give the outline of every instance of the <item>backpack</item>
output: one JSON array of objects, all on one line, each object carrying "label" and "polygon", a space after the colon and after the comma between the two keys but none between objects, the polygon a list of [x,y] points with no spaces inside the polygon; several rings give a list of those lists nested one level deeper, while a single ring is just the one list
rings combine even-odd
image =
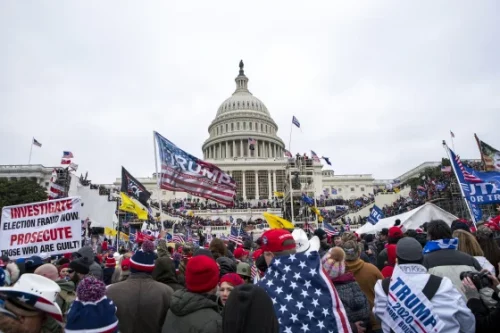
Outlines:
[{"label": "backpack", "polygon": [[61,305],[61,310],[64,317],[66,319],[66,315],[75,299],[76,299],[76,293],[72,291],[70,292],[63,290],[61,290],[58,296],[62,300]]},{"label": "backpack", "polygon": [[[430,302],[438,290],[440,286],[442,279],[442,278],[431,274],[427,282],[422,291],[422,292]],[[386,278],[382,280],[382,287],[385,294],[388,295],[389,292],[390,278]],[[391,329],[390,333],[394,333],[395,332]]]}]

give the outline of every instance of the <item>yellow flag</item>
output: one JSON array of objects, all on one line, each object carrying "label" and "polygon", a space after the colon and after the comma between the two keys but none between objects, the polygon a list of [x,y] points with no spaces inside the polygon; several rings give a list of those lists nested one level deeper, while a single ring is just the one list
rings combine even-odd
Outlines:
[{"label": "yellow flag", "polygon": [[284,192],[282,192],[274,191],[273,193],[275,197],[281,198],[284,197]]},{"label": "yellow flag", "polygon": [[132,213],[137,215],[138,219],[143,220],[147,220],[148,218],[148,214],[146,210],[138,203],[134,202],[132,199],[122,192],[120,193],[122,202],[119,208],[119,210],[120,210]]},{"label": "yellow flag", "polygon": [[318,222],[322,222],[323,221],[323,217],[322,217],[320,212],[317,207],[313,206],[309,208],[311,209],[311,211],[315,214],[316,214],[318,218]]},{"label": "yellow flag", "polygon": [[111,228],[107,227],[105,227],[105,229],[104,234],[107,235],[105,236],[116,237],[117,233],[117,231]]},{"label": "yellow flag", "polygon": [[266,220],[271,228],[272,229],[295,229],[294,225],[290,222],[280,217],[270,213],[264,212],[263,215]]}]

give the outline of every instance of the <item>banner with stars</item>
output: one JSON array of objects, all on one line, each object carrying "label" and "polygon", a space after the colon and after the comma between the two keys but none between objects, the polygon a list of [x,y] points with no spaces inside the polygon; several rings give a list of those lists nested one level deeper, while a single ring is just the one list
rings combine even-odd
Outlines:
[{"label": "banner with stars", "polygon": [[318,252],[314,251],[309,254],[299,253],[274,258],[263,279],[259,281],[258,285],[264,288],[273,301],[274,307],[280,326],[280,333],[293,333],[297,332],[304,333],[312,332],[323,333],[337,333],[352,332],[344,307],[331,281],[322,269]]}]

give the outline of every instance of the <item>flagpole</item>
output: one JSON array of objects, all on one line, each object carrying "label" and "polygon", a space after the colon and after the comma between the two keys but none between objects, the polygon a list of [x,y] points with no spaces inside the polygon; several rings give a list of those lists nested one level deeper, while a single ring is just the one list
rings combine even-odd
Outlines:
[{"label": "flagpole", "polygon": [[292,120],[291,126],[289,138],[289,146],[288,146],[290,153],[293,157],[293,154],[291,148],[291,141],[293,126],[293,122]]},{"label": "flagpole", "polygon": [[452,145],[453,151],[456,152],[454,144],[454,134],[450,129],[450,134]]},{"label": "flagpole", "polygon": [[476,220],[469,203],[467,200],[458,176],[457,171],[451,157],[449,150],[449,148],[446,143],[444,139],[443,141],[443,146],[451,163],[450,163],[454,172],[462,197],[465,202],[467,208],[474,224],[476,227]]},{"label": "flagpole", "polygon": [[163,230],[162,211],[162,203],[161,198],[160,183],[161,177],[159,176],[158,169],[158,161],[157,146],[155,134],[155,131],[153,131],[153,142],[154,148],[155,166],[157,181],[157,198],[159,203],[160,217],[160,224],[161,230]]},{"label": "flagpole", "polygon": [[291,176],[291,171],[289,171],[289,181],[290,191],[291,209],[291,223],[294,224],[294,217],[293,200],[293,190]]},{"label": "flagpole", "polygon": [[32,142],[31,144],[29,158],[28,165],[32,163],[31,162],[32,150],[34,137],[32,137]]}]

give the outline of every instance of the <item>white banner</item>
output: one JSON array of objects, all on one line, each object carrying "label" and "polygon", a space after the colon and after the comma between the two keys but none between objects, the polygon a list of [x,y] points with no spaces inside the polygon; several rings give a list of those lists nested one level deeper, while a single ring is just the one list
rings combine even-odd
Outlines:
[{"label": "white banner", "polygon": [[60,254],[77,251],[81,246],[81,229],[82,223],[80,215],[81,201],[80,197],[69,197],[69,198],[3,207],[0,228],[0,250],[2,255],[6,255],[11,259],[32,257],[34,255],[47,254],[49,255]]},{"label": "white banner", "polygon": [[444,328],[444,324],[434,312],[432,304],[420,290],[416,290],[408,281],[407,276],[396,264],[390,283],[388,296],[387,309],[383,321],[389,325],[395,333],[405,333],[412,332],[416,333],[439,332]]}]

